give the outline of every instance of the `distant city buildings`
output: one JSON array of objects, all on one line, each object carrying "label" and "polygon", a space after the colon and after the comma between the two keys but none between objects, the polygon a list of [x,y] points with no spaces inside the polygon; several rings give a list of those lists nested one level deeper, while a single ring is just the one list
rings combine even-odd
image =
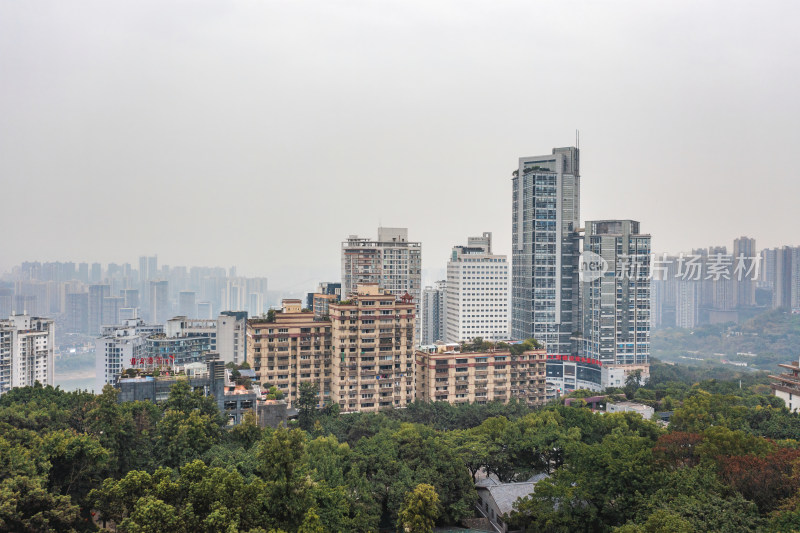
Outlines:
[{"label": "distant city buildings", "polygon": [[[60,341],[64,341],[67,335],[100,337],[103,326],[115,325],[132,318],[142,318],[145,322],[165,324],[173,315],[211,319],[226,310],[239,311],[260,315],[268,310],[267,278],[228,277],[228,270],[223,268],[190,267],[159,265],[157,256],[139,258],[138,270],[129,263],[122,264],[110,263],[103,267],[101,263],[42,262],[25,262],[15,267],[0,278],[0,312],[7,311],[0,316],[26,312],[30,315],[46,316],[54,319]],[[80,341],[68,340],[70,344]]]},{"label": "distant city buildings", "polygon": [[54,324],[53,320],[23,314],[12,315],[6,320],[0,320],[0,394],[7,392],[12,388],[34,385],[37,381],[43,385],[53,385],[54,373]]},{"label": "distant city buildings", "polygon": [[322,312],[318,312],[316,306],[321,306],[325,307],[329,302],[341,300],[342,292],[342,284],[338,282],[321,282],[318,286],[316,291],[312,293],[308,293],[306,297],[306,308],[307,308],[315,312],[315,314],[327,314],[327,309],[322,310]]},{"label": "distant city buildings", "polygon": [[421,336],[420,343],[424,345],[430,345],[437,341],[444,341],[446,328],[446,280],[439,280],[432,286],[425,287],[422,292],[421,301]]},{"label": "distant city buildings", "polygon": [[467,245],[454,247],[447,265],[447,278],[445,294],[445,342],[470,341],[477,337],[492,341],[509,339],[508,293],[509,273],[506,255],[495,255],[492,251],[492,234],[486,231],[481,237],[469,237]]},{"label": "distant city buildings", "polygon": [[163,326],[149,326],[139,319],[130,319],[116,325],[104,327],[103,335],[95,340],[95,392],[100,393],[106,384],[114,384],[115,381],[126,368],[135,367],[140,359],[144,361],[147,356],[145,339],[151,335],[163,333]]},{"label": "distant city buildings", "polygon": [[650,285],[653,292],[652,317],[653,328],[670,327],[693,328],[705,324],[741,322],[764,310],[781,308],[791,312],[800,312],[800,247],[785,247],[757,250],[755,238],[739,237],[733,241],[732,253],[724,246],[713,246],[675,255],[654,254],[654,274]]},{"label": "distant city buildings", "polygon": [[103,305],[104,299],[110,296],[110,286],[105,284],[94,284],[89,286],[88,291],[88,327],[90,335],[99,335],[103,324]]},{"label": "distant city buildings", "polygon": [[127,368],[144,369],[170,369],[192,363],[205,362],[207,354],[212,353],[225,364],[231,362],[238,365],[246,361],[247,345],[246,330],[247,312],[222,312],[217,319],[207,320],[179,316],[166,321],[166,325],[148,324],[137,318],[130,318],[116,325],[104,326],[102,334],[95,342],[95,392],[100,392],[105,384],[113,384]]},{"label": "distant city buildings", "polygon": [[[757,304],[755,299],[757,278],[755,275],[748,275],[738,276],[735,272],[732,277],[734,293],[734,307],[751,307]],[[754,263],[760,261],[759,251],[756,248],[756,243],[755,239],[743,236],[734,240],[733,245],[733,261],[737,262],[747,271],[754,267]]]}]

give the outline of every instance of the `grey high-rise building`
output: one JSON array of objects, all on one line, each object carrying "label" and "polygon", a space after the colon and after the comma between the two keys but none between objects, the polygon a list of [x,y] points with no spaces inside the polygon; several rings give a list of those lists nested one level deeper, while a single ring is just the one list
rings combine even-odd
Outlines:
[{"label": "grey high-rise building", "polygon": [[213,316],[213,307],[211,302],[206,301],[202,301],[197,303],[197,319],[211,319]]},{"label": "grey high-rise building", "polygon": [[[586,221],[583,253],[601,258],[606,268],[605,272],[585,271],[581,281],[582,325],[581,351],[574,374],[566,372],[568,363],[564,363],[565,382],[568,374],[573,374],[579,382],[583,371],[583,381],[596,382],[591,374],[601,372],[604,378],[601,382],[602,387],[624,385],[626,375],[635,370],[647,374],[650,352],[651,303],[650,296],[650,235],[640,233],[640,222],[629,220]],[[580,363],[585,363],[587,357],[590,364],[600,363],[596,369],[588,365],[581,369]],[[577,382],[574,388],[582,388],[582,384]]]},{"label": "grey high-rise building", "polygon": [[88,334],[89,300],[89,293],[68,293],[66,296],[66,333]]},{"label": "grey high-rise building", "polygon": [[78,266],[78,279],[85,283],[89,283],[89,267],[88,263],[80,263]]},{"label": "grey high-rise building", "polygon": [[155,279],[159,276],[158,263],[157,255],[147,258],[148,279]]},{"label": "grey high-rise building", "polygon": [[102,280],[102,267],[100,263],[92,263],[91,267],[90,280],[93,283],[100,283]]},{"label": "grey high-rise building", "polygon": [[519,158],[519,168],[513,173],[512,224],[512,337],[520,340],[532,337],[544,343],[550,362],[576,353],[575,343],[571,340],[578,327],[578,279],[580,195],[579,151],[576,147],[554,148],[551,155]]},{"label": "grey high-rise building", "polygon": [[178,314],[190,318],[196,318],[197,313],[196,302],[196,295],[194,291],[181,291],[179,294],[179,310]]},{"label": "grey high-rise building", "polygon": [[783,308],[790,311],[800,310],[800,247],[793,247],[785,246],[776,250],[776,256],[773,286],[773,307],[778,308]]},{"label": "grey high-rise building", "polygon": [[756,276],[758,272],[756,269],[760,266],[756,263],[760,257],[756,249],[756,243],[755,239],[746,237],[741,237],[734,240],[733,249],[733,263],[732,274],[734,290],[734,302],[737,307],[751,307],[755,305]]},{"label": "grey high-rise building", "polygon": [[427,287],[422,291],[421,314],[421,332],[420,345],[430,345],[437,341],[443,341],[445,338],[446,316],[446,279],[435,282],[434,286]]},{"label": "grey high-rise building", "polygon": [[169,297],[169,285],[167,280],[155,280],[149,282],[149,298],[150,322],[156,324],[163,324],[171,318],[171,303]]},{"label": "grey high-rise building", "polygon": [[94,284],[89,286],[88,305],[88,327],[90,335],[100,335],[103,318],[103,308],[104,298],[110,296],[110,286],[103,284]]},{"label": "grey high-rise building", "polygon": [[0,318],[10,316],[13,310],[14,304],[13,306],[14,293],[13,289],[0,287]]},{"label": "grey high-rise building", "polygon": [[120,324],[120,311],[124,306],[124,298],[120,297],[105,297],[103,300],[103,304],[101,325],[115,325]]},{"label": "grey high-rise building", "polygon": [[124,299],[124,307],[129,308],[136,308],[140,307],[140,294],[138,289],[123,289],[120,294]]}]

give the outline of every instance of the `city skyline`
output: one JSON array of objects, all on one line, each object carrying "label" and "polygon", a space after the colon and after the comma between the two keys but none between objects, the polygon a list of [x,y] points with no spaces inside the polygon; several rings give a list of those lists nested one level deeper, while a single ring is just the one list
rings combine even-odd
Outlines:
[{"label": "city skyline", "polygon": [[[424,269],[440,262],[463,235],[492,231],[498,253],[510,255],[510,215],[506,209],[516,158],[538,153],[542,146],[571,146],[580,128],[583,160],[583,215],[587,221],[621,217],[641,221],[654,236],[653,250],[672,253],[748,235],[765,247],[798,243],[792,228],[798,225],[792,201],[800,192],[790,156],[800,134],[786,118],[797,115],[798,66],[786,54],[798,40],[790,25],[800,6],[774,2],[775,10],[733,1],[721,13],[717,6],[675,1],[667,6],[637,3],[619,10],[592,4],[538,6],[514,2],[487,9],[478,4],[426,6],[410,4],[323,6],[309,12],[297,5],[216,3],[185,8],[168,2],[89,2],[73,10],[59,3],[4,2],[0,7],[1,66],[8,75],[0,91],[0,175],[11,202],[0,216],[4,227],[26,226],[5,236],[0,271],[27,259],[113,261],[157,252],[165,264],[238,265],[246,275],[270,277],[280,287],[313,278],[328,279],[337,269],[337,242],[350,233],[369,234],[379,225],[404,227],[427,248]],[[314,214],[317,225],[300,224],[272,234],[269,249],[250,245],[252,233],[301,214]],[[514,21],[541,17],[570,22],[541,26],[534,32],[511,32]],[[385,198],[348,209],[348,199]],[[293,244],[312,235],[315,246],[300,250]],[[460,209],[435,209],[443,199]],[[321,259],[323,272],[308,268]]]}]

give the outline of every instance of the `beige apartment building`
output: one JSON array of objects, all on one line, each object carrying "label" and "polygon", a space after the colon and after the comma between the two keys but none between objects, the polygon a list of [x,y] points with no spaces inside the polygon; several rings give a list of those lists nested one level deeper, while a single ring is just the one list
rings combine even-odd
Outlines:
[{"label": "beige apartment building", "polygon": [[282,391],[288,403],[293,403],[297,398],[300,384],[304,382],[318,383],[321,403],[325,403],[331,400],[332,383],[332,363],[331,322],[302,309],[301,300],[283,300],[283,310],[275,313],[274,322],[263,318],[256,318],[247,320],[247,361],[255,372],[257,382],[275,386]]},{"label": "beige apartment building", "polygon": [[530,405],[540,405],[546,402],[546,353],[544,349],[524,352],[517,356],[505,351],[460,353],[451,350],[455,345],[440,345],[436,350],[416,352],[417,382],[416,399],[422,401],[446,401],[453,404],[472,402],[482,404],[494,400],[506,402],[513,398],[524,400]]},{"label": "beige apartment building", "polygon": [[329,304],[329,315],[331,322],[333,352],[331,391],[333,401],[338,401],[342,412],[375,411],[383,408],[402,407],[413,401],[415,396],[414,373],[414,348],[415,304],[412,297],[407,293],[398,298],[388,290],[380,289],[377,283],[358,284],[350,300]]}]

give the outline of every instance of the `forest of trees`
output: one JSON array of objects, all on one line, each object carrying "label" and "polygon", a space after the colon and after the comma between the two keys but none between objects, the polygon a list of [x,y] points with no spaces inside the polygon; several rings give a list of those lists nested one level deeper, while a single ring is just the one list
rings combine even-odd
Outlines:
[{"label": "forest of trees", "polygon": [[339,414],[336,408],[312,409],[317,400],[309,390],[300,406],[300,419],[289,428],[260,429],[252,416],[236,427],[226,428],[214,401],[190,390],[185,381],[177,383],[164,405],[141,402],[118,403],[115,391],[108,386],[100,396],[39,386],[16,389],[0,397],[0,531],[92,531],[115,528],[123,532],[214,532],[429,531],[433,526],[456,525],[474,514],[474,480],[488,472],[503,481],[525,480],[535,473],[550,473],[531,497],[519,501],[509,521],[513,527],[530,531],[603,531],[644,532],[800,530],[800,417],[787,411],[779,400],[769,395],[763,375],[733,375],[708,378],[695,370],[655,364],[650,383],[609,392],[675,411],[668,428],[633,413],[603,414],[557,402],[535,410],[519,403],[453,406],[442,403],[416,403],[404,409],[368,414]]}]

